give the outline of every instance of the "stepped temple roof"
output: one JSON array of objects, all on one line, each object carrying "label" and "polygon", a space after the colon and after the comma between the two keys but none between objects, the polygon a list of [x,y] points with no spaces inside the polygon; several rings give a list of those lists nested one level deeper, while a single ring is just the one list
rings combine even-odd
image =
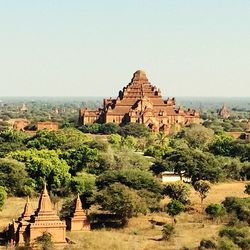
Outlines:
[{"label": "stepped temple roof", "polygon": [[144,71],[142,70],[137,70],[133,75],[131,80],[123,89],[119,91],[118,97],[114,99],[109,98],[103,100],[103,108],[96,110],[80,109],[79,116],[79,121],[80,125],[97,122],[100,123],[110,123],[125,124],[131,122],[142,123],[149,127],[154,131],[159,131],[164,130],[167,134],[172,126],[180,127],[192,123],[200,123],[200,117],[198,112],[191,109],[185,110],[182,108],[176,108],[176,102],[174,97],[170,97],[166,100],[163,99],[160,89],[150,83]]}]

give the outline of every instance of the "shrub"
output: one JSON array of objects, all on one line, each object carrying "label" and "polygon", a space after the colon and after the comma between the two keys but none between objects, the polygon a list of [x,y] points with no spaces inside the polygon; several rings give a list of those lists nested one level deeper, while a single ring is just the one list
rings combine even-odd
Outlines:
[{"label": "shrub", "polygon": [[226,211],[225,207],[223,205],[219,204],[210,204],[205,210],[207,214],[214,218],[215,217],[217,217],[225,215]]},{"label": "shrub", "polygon": [[189,185],[182,182],[183,181],[177,181],[179,182],[172,183],[165,185],[164,190],[164,194],[169,196],[172,200],[173,199],[177,200],[184,204],[188,203],[188,197],[190,193],[190,187]]},{"label": "shrub", "polygon": [[43,232],[41,236],[40,236],[35,239],[36,243],[40,246],[42,250],[50,250],[54,249],[54,245],[52,239],[52,235],[48,232]]},{"label": "shrub", "polygon": [[244,192],[250,195],[250,183],[247,183],[245,186],[245,191]]},{"label": "shrub", "polygon": [[205,249],[203,248],[208,249],[216,249],[216,245],[213,241],[204,239],[200,241],[200,244],[199,249]]},{"label": "shrub", "polygon": [[179,201],[177,200],[171,200],[167,205],[167,213],[171,216],[173,217],[179,214],[184,211],[185,206]]},{"label": "shrub", "polygon": [[174,227],[172,224],[166,224],[163,226],[162,233],[162,239],[164,240],[168,240],[173,236],[175,232]]},{"label": "shrub", "polygon": [[224,207],[226,208],[227,212],[235,214],[239,220],[248,222],[250,225],[250,198],[244,198],[230,197],[226,197],[226,198],[223,202]]},{"label": "shrub", "polygon": [[4,187],[0,186],[0,212],[6,200],[7,196],[7,194]]}]

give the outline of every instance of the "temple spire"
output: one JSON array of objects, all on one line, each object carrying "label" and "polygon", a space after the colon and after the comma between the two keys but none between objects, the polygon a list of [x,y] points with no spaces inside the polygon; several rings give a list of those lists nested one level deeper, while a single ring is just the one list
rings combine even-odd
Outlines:
[{"label": "temple spire", "polygon": [[48,212],[53,210],[52,207],[51,200],[50,202],[50,197],[49,197],[46,185],[46,183],[44,183],[44,187],[42,193],[40,197],[39,204],[37,211],[38,213],[41,212]]},{"label": "temple spire", "polygon": [[77,196],[75,208],[75,213],[77,211],[81,211],[82,209],[82,203],[78,192]]},{"label": "temple spire", "polygon": [[31,214],[32,216],[33,211],[32,207],[30,203],[29,197],[28,195],[27,200],[25,204],[24,210],[20,218],[23,219],[30,219]]}]

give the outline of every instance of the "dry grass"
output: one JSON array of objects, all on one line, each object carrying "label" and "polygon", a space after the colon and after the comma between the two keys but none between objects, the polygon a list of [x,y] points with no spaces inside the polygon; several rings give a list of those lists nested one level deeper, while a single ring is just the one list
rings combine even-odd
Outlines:
[{"label": "dry grass", "polygon": [[[84,249],[89,250],[171,250],[181,249],[184,246],[194,250],[199,244],[200,240],[204,238],[209,239],[216,239],[218,232],[222,225],[222,224],[213,223],[200,213],[200,200],[198,194],[194,191],[191,192],[191,202],[194,209],[193,212],[188,213],[184,213],[177,217],[176,233],[172,240],[166,242],[157,240],[161,238],[161,226],[154,226],[148,221],[151,220],[160,221],[165,223],[173,221],[164,213],[160,213],[137,217],[130,220],[128,226],[122,229],[114,229],[110,230],[106,229],[99,230],[95,230],[91,232],[67,232],[69,238],[77,244],[68,245],[67,249],[72,250]],[[223,201],[226,196],[230,196],[245,197],[244,190],[245,182],[233,182],[229,183],[224,183],[213,185],[211,190],[204,202],[204,207],[211,203],[219,202]],[[0,229],[3,229],[13,218],[17,218],[21,213],[26,200],[22,198],[9,198],[0,214]],[[31,200],[34,210],[37,205],[37,199]],[[167,202],[166,199],[163,203]]]}]

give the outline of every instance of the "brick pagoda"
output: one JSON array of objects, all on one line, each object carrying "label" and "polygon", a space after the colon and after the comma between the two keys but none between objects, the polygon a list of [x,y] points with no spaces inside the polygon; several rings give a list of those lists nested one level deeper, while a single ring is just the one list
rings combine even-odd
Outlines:
[{"label": "brick pagoda", "polygon": [[66,246],[66,226],[65,222],[60,220],[56,212],[52,207],[51,201],[47,191],[46,185],[45,185],[39,200],[38,208],[34,214],[28,199],[25,205],[24,211],[18,220],[13,222],[9,227],[10,241],[15,245],[23,245],[34,246],[36,243],[36,238],[40,236],[45,232],[49,232],[52,236],[52,240],[55,246]]},{"label": "brick pagoda", "polygon": [[90,226],[89,222],[87,218],[87,216],[82,207],[82,203],[80,199],[79,194],[78,194],[75,205],[75,210],[73,215],[70,221],[70,230],[73,231],[86,231],[90,230]]}]

